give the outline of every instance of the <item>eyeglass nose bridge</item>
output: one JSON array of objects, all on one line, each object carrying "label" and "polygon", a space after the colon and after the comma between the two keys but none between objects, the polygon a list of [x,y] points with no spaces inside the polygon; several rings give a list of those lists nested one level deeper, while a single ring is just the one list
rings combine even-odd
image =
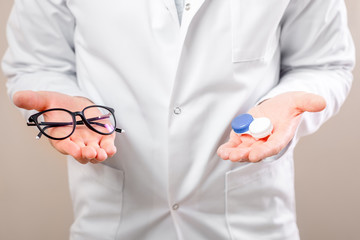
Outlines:
[{"label": "eyeglass nose bridge", "polygon": [[88,121],[87,120],[82,111],[75,111],[77,112],[73,112],[73,115],[75,120],[75,124],[79,122],[77,121],[76,120],[76,116],[79,116],[81,119],[82,123],[89,127]]}]

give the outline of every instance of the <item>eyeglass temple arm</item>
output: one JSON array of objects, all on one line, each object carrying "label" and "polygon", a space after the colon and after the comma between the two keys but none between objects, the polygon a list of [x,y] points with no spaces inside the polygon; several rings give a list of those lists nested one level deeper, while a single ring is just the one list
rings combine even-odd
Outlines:
[{"label": "eyeglass temple arm", "polygon": [[[74,123],[72,122],[40,122],[42,123],[38,123],[38,125],[46,125],[54,127],[60,126],[64,126],[71,125]],[[106,116],[108,115],[92,118],[87,119],[87,121],[91,122],[93,121],[105,119],[110,117]],[[78,125],[82,125],[85,123],[81,120],[77,121],[76,120],[76,124]],[[36,124],[34,123],[27,123],[28,126],[36,126]]]}]

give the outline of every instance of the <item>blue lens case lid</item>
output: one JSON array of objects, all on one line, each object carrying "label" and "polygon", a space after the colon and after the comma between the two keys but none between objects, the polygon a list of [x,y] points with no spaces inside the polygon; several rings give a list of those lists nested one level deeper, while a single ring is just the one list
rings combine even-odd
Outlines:
[{"label": "blue lens case lid", "polygon": [[248,131],[249,131],[249,127],[252,122],[253,122],[254,118],[249,114],[241,114],[234,118],[231,124],[232,128],[234,131],[234,132],[239,134],[244,133]]}]

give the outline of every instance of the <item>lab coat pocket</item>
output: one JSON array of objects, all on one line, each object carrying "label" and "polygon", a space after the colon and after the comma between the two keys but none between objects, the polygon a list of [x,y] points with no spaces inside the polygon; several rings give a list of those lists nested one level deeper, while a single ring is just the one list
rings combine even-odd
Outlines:
[{"label": "lab coat pocket", "polygon": [[231,171],[226,174],[226,215],[227,225],[232,239],[240,240],[245,239],[268,239],[266,240],[275,239],[298,239],[298,233],[295,216],[295,210],[293,178],[293,161],[289,153],[279,158],[277,157],[270,158],[258,163],[251,163],[243,167]]},{"label": "lab coat pocket", "polygon": [[231,13],[232,35],[232,58],[233,62],[265,61],[271,58],[279,44],[280,28],[281,20],[288,4],[290,0],[231,0]]},{"label": "lab coat pocket", "polygon": [[70,158],[68,162],[69,174],[70,190],[73,203],[75,220],[71,228],[71,240],[116,239],[116,233],[119,227],[122,208],[122,194],[124,177],[124,173],[120,170],[115,169],[103,164],[89,164],[83,165]]}]

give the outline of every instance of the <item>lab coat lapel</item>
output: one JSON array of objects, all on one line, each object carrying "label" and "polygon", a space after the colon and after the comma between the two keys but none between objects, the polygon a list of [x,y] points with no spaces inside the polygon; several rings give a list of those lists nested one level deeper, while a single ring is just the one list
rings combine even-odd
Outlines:
[{"label": "lab coat lapel", "polygon": [[179,25],[178,15],[176,7],[175,2],[174,0],[163,0],[164,3],[166,7],[169,11],[172,16],[173,20]]},{"label": "lab coat lapel", "polygon": [[[171,108],[174,104],[175,106],[177,101],[176,99],[178,91],[179,90],[176,91],[178,83],[178,73],[179,67],[181,70],[182,58],[181,56],[188,31],[188,30],[191,23],[196,14],[203,5],[204,4],[206,0],[185,0],[184,5],[184,9],[185,7],[182,17],[182,22],[179,30],[179,40],[176,44],[178,50],[177,63],[174,80],[170,97],[169,107]],[[175,2],[174,0],[163,0],[167,5],[168,6],[171,4],[175,10],[176,18],[177,16],[177,12]],[[171,115],[169,115],[170,119],[169,120],[171,123]],[[189,10],[185,8],[190,7]],[[188,5],[186,4],[190,4],[190,6]]]},{"label": "lab coat lapel", "polygon": [[205,0],[192,0],[187,1],[185,0],[184,9],[181,26],[181,30],[183,38],[185,38],[186,37],[187,31],[193,19],[202,6],[204,4]]},{"label": "lab coat lapel", "polygon": [[[187,30],[193,18],[204,3],[207,0],[188,0],[190,1],[185,0],[184,6],[185,5],[184,13],[181,25],[182,25],[181,29],[185,36],[187,31]],[[169,11],[175,21],[178,23],[178,15],[176,7],[175,2],[174,0],[163,0],[164,3],[166,7]]]},{"label": "lab coat lapel", "polygon": [[[182,20],[180,28],[180,32],[178,44],[179,55],[178,56],[177,69],[178,71],[180,64],[181,66],[181,57],[184,45],[189,28],[192,21],[198,12],[205,2],[207,0],[185,0],[184,7],[185,8],[182,16]],[[170,104],[173,104],[174,99],[176,92],[174,91],[175,87],[177,84],[177,76],[178,74],[176,73],[172,91]],[[166,2],[171,1],[173,6],[174,6],[176,15],[177,17],[177,12],[175,2],[174,0],[163,0]],[[189,4],[191,5],[186,5]]]}]

